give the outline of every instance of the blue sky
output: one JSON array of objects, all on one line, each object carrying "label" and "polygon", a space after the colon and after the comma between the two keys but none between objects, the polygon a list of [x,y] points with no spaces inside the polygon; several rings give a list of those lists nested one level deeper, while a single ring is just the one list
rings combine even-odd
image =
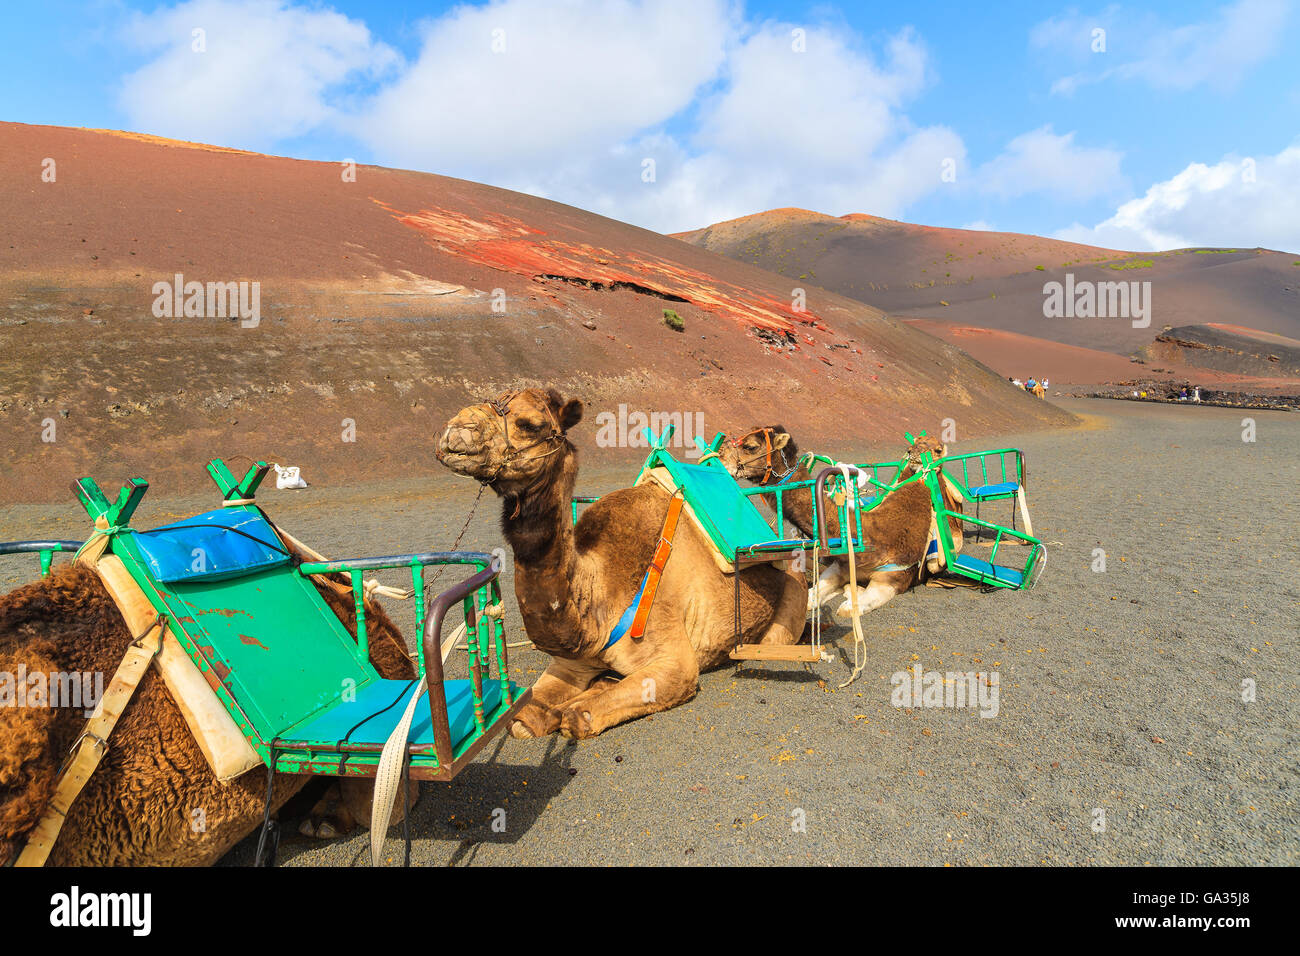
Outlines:
[{"label": "blue sky", "polygon": [[833,4],[696,0],[508,0],[467,4],[280,0],[188,0],[182,3],[57,0],[4,4],[0,48],[0,120],[120,128],[316,159],[341,159],[428,170],[533,192],[657,230],[678,230],[778,206],[802,206],[833,214],[864,212],[929,224],[1030,232],[1135,249],[1206,244],[1300,248],[1300,16],[1296,0],[1114,4],[1001,3]]}]

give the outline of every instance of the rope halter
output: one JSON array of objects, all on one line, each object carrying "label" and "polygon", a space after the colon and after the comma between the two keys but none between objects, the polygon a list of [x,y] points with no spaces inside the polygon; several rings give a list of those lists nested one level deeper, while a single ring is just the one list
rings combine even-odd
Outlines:
[{"label": "rope halter", "polygon": [[519,394],[516,390],[483,402],[501,419],[501,427],[506,446],[506,450],[491,478],[481,482],[489,485],[495,482],[506,465],[520,453],[542,444],[552,443],[552,449],[540,457],[548,457],[558,452],[565,435],[549,405],[544,406],[552,427],[551,433],[526,445],[515,446],[512,441],[509,429],[510,405]]},{"label": "rope halter", "polygon": [[[784,447],[778,449],[774,448],[772,441],[772,427],[760,427],[742,435],[738,438],[731,440],[731,444],[740,451],[743,440],[755,435],[762,435],[764,440],[764,450],[759,454],[738,461],[738,466],[742,467],[761,457],[765,459],[765,470],[762,478],[755,481],[759,485],[767,485],[774,476],[780,481],[789,476],[797,466],[797,462],[793,466],[789,463]],[[773,456],[773,451],[780,451],[781,464],[785,471],[781,475],[774,475]]]}]

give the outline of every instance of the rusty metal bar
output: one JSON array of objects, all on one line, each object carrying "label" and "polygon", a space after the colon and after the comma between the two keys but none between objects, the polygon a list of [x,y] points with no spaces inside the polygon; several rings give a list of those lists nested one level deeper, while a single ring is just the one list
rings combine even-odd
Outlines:
[{"label": "rusty metal bar", "polygon": [[450,733],[444,684],[444,672],[441,653],[441,635],[444,618],[449,609],[487,583],[496,579],[499,572],[490,566],[439,594],[429,605],[422,641],[425,661],[425,672],[435,747],[440,766],[451,767],[453,760],[453,748]]}]

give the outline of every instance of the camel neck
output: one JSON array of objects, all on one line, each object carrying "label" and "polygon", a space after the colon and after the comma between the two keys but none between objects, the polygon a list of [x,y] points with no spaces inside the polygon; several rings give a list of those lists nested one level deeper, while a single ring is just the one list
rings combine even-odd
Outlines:
[{"label": "camel neck", "polygon": [[[811,537],[815,535],[812,518],[812,490],[808,485],[782,494],[781,508],[784,516],[804,537]],[[807,480],[812,477],[810,467],[811,459],[801,457],[797,462],[794,470],[778,483],[788,484]],[[763,496],[769,506],[775,510],[777,494],[774,492]],[[769,484],[778,484],[774,478]],[[783,533],[783,529],[778,529],[778,533]]]},{"label": "camel neck", "polygon": [[534,564],[563,559],[564,552],[573,553],[573,536],[569,504],[576,481],[577,468],[576,451],[566,447],[546,476],[517,495],[504,495],[502,505],[502,525],[504,533],[514,552],[516,561]]},{"label": "camel neck", "polygon": [[553,655],[574,656],[580,649],[582,638],[582,617],[572,600],[571,583],[577,565],[570,506],[577,470],[576,451],[568,446],[546,478],[517,496],[506,495],[503,500],[502,525],[505,536],[513,551],[516,596],[528,635],[538,648]]}]

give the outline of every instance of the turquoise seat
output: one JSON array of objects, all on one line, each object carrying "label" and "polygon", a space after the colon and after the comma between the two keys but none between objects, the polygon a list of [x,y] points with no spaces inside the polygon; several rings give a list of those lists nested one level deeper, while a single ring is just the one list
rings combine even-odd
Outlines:
[{"label": "turquoise seat", "polygon": [[[340,703],[288,730],[282,735],[285,743],[333,746],[341,742],[382,745],[390,736],[404,712],[410,697],[424,681],[380,679],[358,688],[354,700]],[[455,750],[476,731],[472,683],[470,679],[444,680],[452,745]],[[434,740],[430,709],[422,702],[417,707],[408,740],[410,744],[433,746]],[[483,685],[483,710],[489,719],[502,702],[499,680],[484,680]]]},{"label": "turquoise seat", "polygon": [[776,540],[776,533],[727,470],[713,461],[705,464],[692,464],[678,461],[660,447],[655,447],[642,470],[642,474],[656,467],[666,468],[697,518],[721,553],[729,561],[734,561],[738,551],[750,550],[759,545],[766,545]]},{"label": "turquoise seat", "polygon": [[977,499],[984,499],[1015,494],[1020,486],[1015,482],[1004,482],[1000,483],[978,486],[969,489],[969,497]]},{"label": "turquoise seat", "polygon": [[223,508],[203,513],[183,521],[132,534],[150,573],[161,583],[208,580],[237,576],[260,569],[287,565],[291,560],[268,522],[258,511]]},{"label": "turquoise seat", "polygon": [[965,554],[959,554],[952,558],[951,565],[956,569],[960,569],[979,579],[992,579],[1019,589],[1025,581],[1022,572],[1005,566],[995,565],[987,561]]},{"label": "turquoise seat", "polygon": [[723,469],[677,462],[675,478],[698,516],[706,515],[732,551],[773,540],[774,532],[749,498],[743,494],[735,479]]}]

